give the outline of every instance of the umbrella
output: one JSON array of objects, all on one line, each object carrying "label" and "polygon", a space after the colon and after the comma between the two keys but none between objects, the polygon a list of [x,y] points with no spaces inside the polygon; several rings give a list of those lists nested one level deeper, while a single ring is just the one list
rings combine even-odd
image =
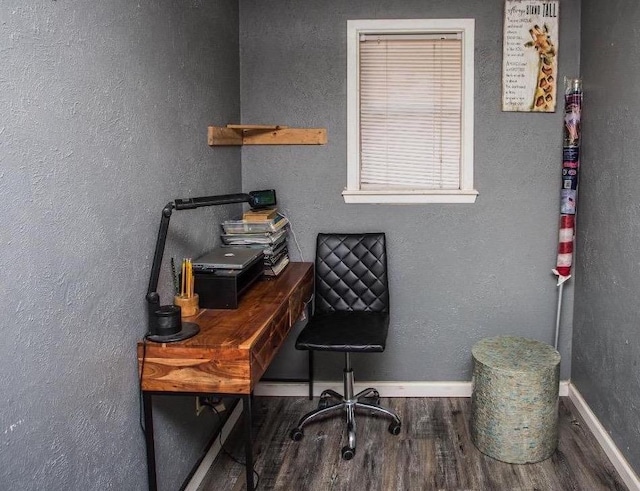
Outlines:
[{"label": "umbrella", "polygon": [[563,285],[571,276],[575,231],[575,217],[577,210],[577,200],[578,180],[580,163],[581,121],[582,104],[583,96],[581,79],[565,79],[565,106],[563,152],[559,239],[556,268],[552,270],[557,277],[558,294],[555,336],[555,346],[557,350],[562,305]]}]

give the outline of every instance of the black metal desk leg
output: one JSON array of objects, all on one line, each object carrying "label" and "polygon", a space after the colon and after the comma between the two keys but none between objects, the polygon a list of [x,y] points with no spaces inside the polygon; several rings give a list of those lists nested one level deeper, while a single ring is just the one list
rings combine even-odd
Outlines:
[{"label": "black metal desk leg", "polygon": [[242,397],[243,403],[244,420],[245,430],[245,451],[246,473],[246,477],[247,491],[254,491],[253,470],[254,465],[253,458],[252,431],[252,412],[251,408],[252,398],[251,394]]},{"label": "black metal desk leg", "polygon": [[314,370],[314,366],[313,351],[309,350],[308,353],[308,367],[309,389],[309,400],[313,400],[313,384]]},{"label": "black metal desk leg", "polygon": [[[308,353],[308,367],[309,389],[309,400],[313,400],[313,388],[314,366],[313,351],[309,350]],[[312,301],[308,301],[306,305],[306,309],[307,319],[310,319],[313,313]]]},{"label": "black metal desk leg", "polygon": [[144,412],[145,434],[147,461],[148,485],[149,491],[157,491],[157,486],[154,440],[153,427],[152,402],[152,397],[150,393],[143,391],[143,404]]}]

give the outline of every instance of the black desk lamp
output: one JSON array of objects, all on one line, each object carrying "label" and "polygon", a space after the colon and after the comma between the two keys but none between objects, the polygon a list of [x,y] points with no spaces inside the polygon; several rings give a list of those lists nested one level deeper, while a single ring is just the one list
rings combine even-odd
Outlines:
[{"label": "black desk lamp", "polygon": [[148,305],[148,318],[149,326],[147,339],[158,342],[174,342],[190,338],[199,332],[198,324],[188,322],[182,323],[180,306],[170,305],[161,306],[157,289],[161,265],[166,241],[170,218],[174,209],[181,210],[228,204],[249,203],[252,208],[258,208],[276,205],[276,197],[274,189],[263,191],[254,191],[247,194],[243,193],[182,199],[177,199],[173,202],[169,202],[163,209],[155,250],[146,298]]}]

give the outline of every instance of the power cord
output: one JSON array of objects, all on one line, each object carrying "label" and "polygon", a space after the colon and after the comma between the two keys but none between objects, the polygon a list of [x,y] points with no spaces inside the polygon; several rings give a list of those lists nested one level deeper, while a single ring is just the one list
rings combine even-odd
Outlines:
[{"label": "power cord", "polygon": [[303,254],[295,233],[293,226],[293,224],[287,215],[279,211],[278,212],[279,215],[285,218],[289,221],[289,226],[290,230],[298,251],[300,255],[301,261],[305,262],[304,261],[304,256]]},{"label": "power cord", "polygon": [[144,370],[145,361],[146,357],[146,352],[147,340],[150,334],[148,333],[143,336],[143,352],[141,366],[139,374],[139,424],[142,432],[146,437],[146,429],[144,423],[144,412],[143,408],[144,404],[143,400],[142,377]]},{"label": "power cord", "polygon": [[[220,426],[220,430],[218,435],[220,446],[224,454],[230,458],[236,463],[246,467],[246,463],[235,457],[231,452],[226,449],[222,440],[222,432],[221,430],[224,422],[220,413],[214,404],[207,398],[202,399],[201,404],[209,408],[214,412],[217,417]],[[258,488],[260,481],[260,476],[258,472],[253,467],[252,471],[255,476],[254,490]]]}]

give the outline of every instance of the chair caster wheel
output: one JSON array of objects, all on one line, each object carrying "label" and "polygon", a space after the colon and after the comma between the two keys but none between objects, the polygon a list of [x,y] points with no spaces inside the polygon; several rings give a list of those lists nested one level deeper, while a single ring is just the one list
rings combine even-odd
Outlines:
[{"label": "chair caster wheel", "polygon": [[300,441],[303,437],[303,433],[302,429],[298,428],[294,428],[290,433],[290,438],[294,441]]},{"label": "chair caster wheel", "polygon": [[372,403],[375,405],[380,405],[380,395],[378,391],[377,390],[373,392],[371,396]]},{"label": "chair caster wheel", "polygon": [[351,447],[346,446],[342,448],[341,453],[343,459],[346,460],[350,460],[354,457],[355,453],[355,448],[351,448]]},{"label": "chair caster wheel", "polygon": [[321,397],[318,403],[318,409],[324,409],[330,406],[330,401],[329,397]]},{"label": "chair caster wheel", "polygon": [[400,433],[401,429],[401,424],[398,424],[394,422],[389,425],[388,430],[392,435],[397,435]]},{"label": "chair caster wheel", "polygon": [[[374,390],[367,396],[362,399],[362,403],[363,402],[376,406],[380,406],[380,395],[378,391]],[[372,411],[371,414],[375,414],[375,411]]]}]

